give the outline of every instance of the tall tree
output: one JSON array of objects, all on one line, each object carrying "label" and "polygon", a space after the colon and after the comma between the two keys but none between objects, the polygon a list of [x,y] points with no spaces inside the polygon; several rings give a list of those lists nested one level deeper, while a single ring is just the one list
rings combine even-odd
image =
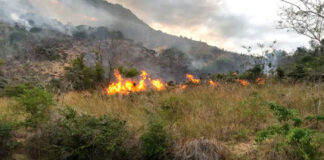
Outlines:
[{"label": "tall tree", "polygon": [[323,38],[324,30],[324,13],[323,9],[324,5],[324,1],[322,0],[281,0],[285,4],[281,9],[281,14],[280,12],[281,20],[280,22],[279,20],[279,28],[297,32],[299,34],[309,37],[311,40],[316,41],[317,44],[320,45]]}]

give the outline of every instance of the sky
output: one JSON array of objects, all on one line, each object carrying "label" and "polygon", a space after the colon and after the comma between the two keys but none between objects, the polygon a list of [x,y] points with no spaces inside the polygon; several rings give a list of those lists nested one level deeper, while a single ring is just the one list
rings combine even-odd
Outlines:
[{"label": "sky", "polygon": [[279,15],[280,9],[284,4],[278,0],[107,0],[110,2],[120,4],[129,9],[141,19],[153,28],[171,34],[179,36],[184,36],[195,40],[207,42],[208,44],[229,50],[239,52],[246,52],[241,46],[251,46],[256,50],[256,44],[261,43],[269,45],[274,41],[277,41],[276,49],[284,49],[290,51],[296,49],[296,47],[308,45],[309,39],[291,32],[277,29],[277,23],[280,19]]}]

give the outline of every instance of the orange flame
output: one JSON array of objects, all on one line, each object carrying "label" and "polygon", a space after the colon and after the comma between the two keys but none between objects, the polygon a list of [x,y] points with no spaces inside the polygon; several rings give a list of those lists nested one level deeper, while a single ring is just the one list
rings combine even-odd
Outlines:
[{"label": "orange flame", "polygon": [[195,84],[199,84],[200,82],[200,80],[199,79],[195,79],[193,75],[189,74],[186,74],[186,78],[191,82]]},{"label": "orange flame", "polygon": [[117,81],[118,82],[111,83],[106,89],[106,93],[109,95],[121,94],[125,94],[127,95],[133,92],[143,92],[147,90],[147,81],[149,81],[152,86],[152,88],[158,91],[160,91],[165,90],[166,86],[163,82],[163,81],[159,79],[153,80],[150,79],[147,72],[146,71],[142,71],[141,78],[137,86],[136,83],[134,80],[124,80],[122,76],[119,72],[118,70],[114,70],[114,74]]},{"label": "orange flame", "polygon": [[180,89],[181,88],[182,89],[186,89],[187,87],[187,85],[181,85]]},{"label": "orange flame", "polygon": [[245,86],[249,86],[251,84],[249,82],[245,80],[237,79],[237,83],[238,81],[241,85]]},{"label": "orange flame", "polygon": [[151,82],[154,88],[159,91],[164,90],[165,90],[165,86],[162,81],[163,80],[156,79],[158,80],[152,80]]},{"label": "orange flame", "polygon": [[265,84],[265,80],[261,78],[257,78],[256,81],[257,84],[260,85],[264,85]]},{"label": "orange flame", "polygon": [[219,82],[215,82],[211,80],[209,80],[210,87],[211,86],[216,87],[220,86],[220,83]]}]

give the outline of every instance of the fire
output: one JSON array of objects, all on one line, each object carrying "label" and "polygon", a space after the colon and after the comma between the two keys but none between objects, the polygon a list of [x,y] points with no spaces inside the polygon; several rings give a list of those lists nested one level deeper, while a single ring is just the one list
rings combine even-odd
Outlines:
[{"label": "fire", "polygon": [[180,89],[181,88],[182,89],[186,89],[187,87],[187,85],[181,85]]},{"label": "fire", "polygon": [[220,83],[212,81],[213,80],[209,80],[210,87],[211,86],[216,87],[220,86]]},{"label": "fire", "polygon": [[249,82],[245,80],[237,79],[237,83],[238,81],[241,85],[245,86],[249,86],[251,84]]},{"label": "fire", "polygon": [[264,85],[265,84],[265,80],[261,78],[257,78],[256,81],[257,84],[260,85]]},{"label": "fire", "polygon": [[162,81],[163,80],[156,79],[158,80],[152,80],[151,82],[153,86],[154,86],[156,90],[161,91],[161,90],[165,90],[165,86]]},{"label": "fire", "polygon": [[158,91],[161,91],[166,89],[166,86],[161,79],[152,80],[150,79],[148,74],[146,71],[142,71],[141,78],[139,81],[138,86],[137,83],[133,80],[127,80],[123,79],[122,75],[120,74],[118,70],[114,70],[114,74],[117,81],[118,82],[111,83],[106,89],[106,93],[109,95],[121,94],[125,94],[127,95],[133,92],[142,92],[147,90],[148,86],[147,82],[149,82],[151,84],[152,88]]},{"label": "fire", "polygon": [[186,78],[191,82],[195,84],[199,84],[200,82],[200,80],[199,79],[195,79],[193,75],[189,74],[186,74]]}]

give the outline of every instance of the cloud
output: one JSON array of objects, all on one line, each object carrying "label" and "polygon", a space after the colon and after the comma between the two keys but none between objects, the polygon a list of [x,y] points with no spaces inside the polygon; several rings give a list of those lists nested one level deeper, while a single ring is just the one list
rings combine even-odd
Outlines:
[{"label": "cloud", "polygon": [[[284,49],[290,49],[307,43],[307,39],[285,31],[278,31],[275,24],[278,19],[277,13],[279,6],[279,0],[247,0],[243,1],[233,0],[151,0],[108,0],[109,2],[118,3],[130,9],[141,19],[142,19],[151,26],[156,29],[164,31],[168,33],[180,36],[180,35],[195,39],[196,40],[201,40],[213,45],[230,50],[242,51],[240,46],[248,44],[251,45],[258,42],[270,43],[272,41],[277,40],[281,43],[280,47]],[[289,39],[288,36],[297,37]]]}]

